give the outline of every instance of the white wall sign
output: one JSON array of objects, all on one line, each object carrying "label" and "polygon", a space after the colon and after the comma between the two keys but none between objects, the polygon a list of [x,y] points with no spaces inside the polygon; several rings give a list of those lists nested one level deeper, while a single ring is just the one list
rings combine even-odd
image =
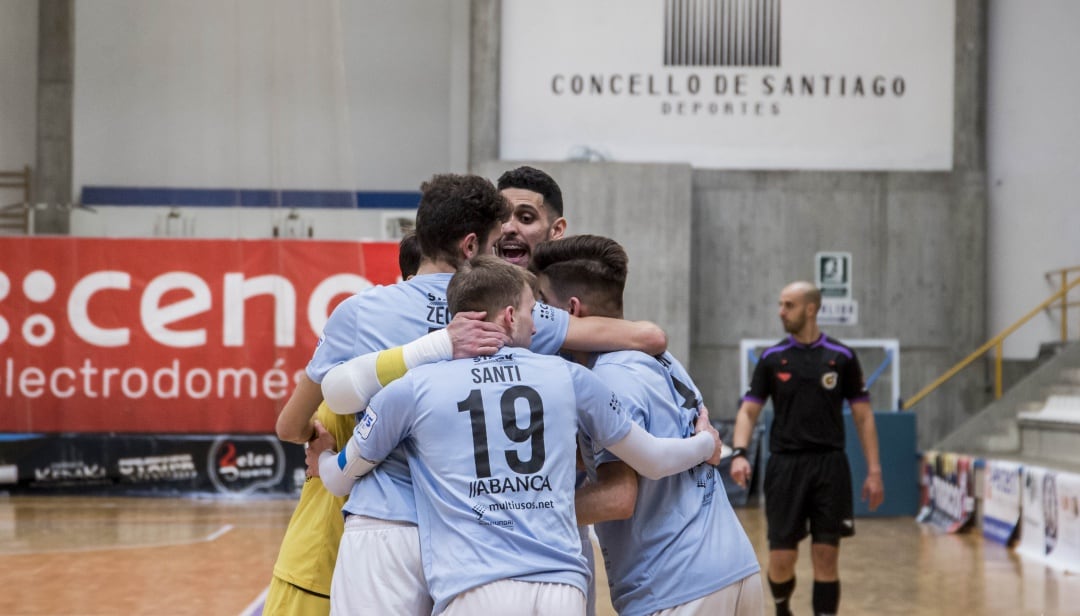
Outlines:
[{"label": "white wall sign", "polygon": [[697,167],[757,169],[861,169],[946,170],[952,167],[955,5],[949,0],[910,0],[903,2],[848,0],[552,0],[504,0],[502,7],[501,57],[500,154],[503,159],[562,160],[576,158],[642,162],[688,162]]},{"label": "white wall sign", "polygon": [[852,271],[852,254],[848,252],[817,252],[815,256],[815,284],[821,291],[824,299],[851,299],[853,282]]},{"label": "white wall sign", "polygon": [[850,299],[835,299],[823,298],[822,304],[819,310],[817,320],[818,324],[823,325],[858,325],[858,301]]}]

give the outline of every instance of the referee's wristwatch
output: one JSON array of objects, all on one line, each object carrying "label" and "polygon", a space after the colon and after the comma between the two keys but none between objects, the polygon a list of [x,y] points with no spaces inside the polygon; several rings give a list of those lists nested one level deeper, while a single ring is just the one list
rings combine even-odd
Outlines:
[{"label": "referee's wristwatch", "polygon": [[742,447],[737,447],[732,449],[730,458],[742,457],[746,457],[748,453],[746,448]]}]

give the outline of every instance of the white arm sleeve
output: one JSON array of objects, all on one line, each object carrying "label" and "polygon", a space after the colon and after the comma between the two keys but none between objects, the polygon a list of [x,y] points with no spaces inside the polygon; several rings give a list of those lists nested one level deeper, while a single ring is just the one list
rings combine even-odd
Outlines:
[{"label": "white arm sleeve", "polygon": [[[403,375],[406,370],[422,364],[453,358],[453,351],[448,331],[442,329],[425,335],[412,342],[400,347],[400,360],[394,359],[394,349],[368,353],[338,365],[326,373],[321,384],[323,396],[328,406],[334,413],[344,415],[354,414],[364,410],[372,397],[386,385]],[[380,357],[383,353],[386,361],[380,365]]]},{"label": "white arm sleeve", "polygon": [[331,411],[343,415],[355,414],[364,410],[370,400],[382,387],[379,382],[376,367],[378,351],[360,356],[332,368],[324,377],[321,384],[324,399]]},{"label": "white arm sleeve", "polygon": [[360,456],[351,438],[341,453],[336,453],[328,450],[321,453],[319,459],[319,469],[320,477],[325,487],[336,496],[345,496],[349,494],[356,479],[371,471],[377,465]]},{"label": "white arm sleeve", "polygon": [[407,344],[402,347],[402,358],[408,370],[420,365],[445,360],[453,359],[453,345],[448,331],[444,328],[429,333]]},{"label": "white arm sleeve", "polygon": [[657,438],[636,424],[632,424],[631,430],[624,438],[606,448],[612,453],[617,456],[644,477],[655,480],[675,474],[691,468],[708,460],[714,452],[715,443],[711,435],[705,432],[699,433],[689,438]]}]

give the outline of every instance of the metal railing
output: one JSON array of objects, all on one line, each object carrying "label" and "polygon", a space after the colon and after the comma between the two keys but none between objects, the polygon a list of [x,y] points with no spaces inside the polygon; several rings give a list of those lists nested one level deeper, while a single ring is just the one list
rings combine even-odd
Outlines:
[{"label": "metal railing", "polygon": [[0,170],[0,192],[4,189],[22,189],[22,200],[14,203],[4,204],[5,199],[0,199],[0,230],[14,230],[20,233],[29,233],[30,219],[28,211],[31,201],[32,181],[33,177],[30,166],[26,165],[21,171],[6,171]]},{"label": "metal railing", "polygon": [[1068,302],[1068,292],[1080,285],[1080,274],[1072,281],[1068,280],[1070,273],[1080,272],[1080,266],[1051,271],[1046,274],[1048,280],[1053,281],[1053,276],[1061,276],[1061,285],[1056,292],[1014,323],[992,338],[928,385],[904,402],[903,410],[908,410],[940,386],[983,355],[991,349],[995,349],[994,372],[994,397],[999,400],[1003,393],[1002,379],[1003,341],[1020,327],[1044,310],[1061,309],[1061,339],[1064,343],[1068,338],[1068,307],[1080,304],[1080,302]]},{"label": "metal railing", "polygon": [[1066,342],[1068,339],[1068,308],[1072,306],[1080,306],[1080,301],[1068,301],[1067,293],[1070,288],[1069,278],[1071,274],[1076,274],[1078,279],[1080,279],[1080,266],[1074,266],[1072,267],[1059,269],[1045,273],[1044,276],[1048,282],[1054,283],[1055,277],[1060,277],[1060,283],[1059,287],[1060,299],[1057,305],[1048,306],[1048,309],[1057,309],[1061,310],[1060,317],[1061,342]]}]

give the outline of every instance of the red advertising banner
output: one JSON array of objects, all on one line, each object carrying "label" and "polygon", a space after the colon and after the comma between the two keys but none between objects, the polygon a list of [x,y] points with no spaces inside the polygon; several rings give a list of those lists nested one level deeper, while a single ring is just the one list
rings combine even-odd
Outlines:
[{"label": "red advertising banner", "polygon": [[273,433],[275,418],[311,355],[318,336],[332,308],[343,299],[370,286],[397,281],[397,243],[330,242],[299,240],[252,240],[29,238],[0,238],[0,432],[257,433]]}]

